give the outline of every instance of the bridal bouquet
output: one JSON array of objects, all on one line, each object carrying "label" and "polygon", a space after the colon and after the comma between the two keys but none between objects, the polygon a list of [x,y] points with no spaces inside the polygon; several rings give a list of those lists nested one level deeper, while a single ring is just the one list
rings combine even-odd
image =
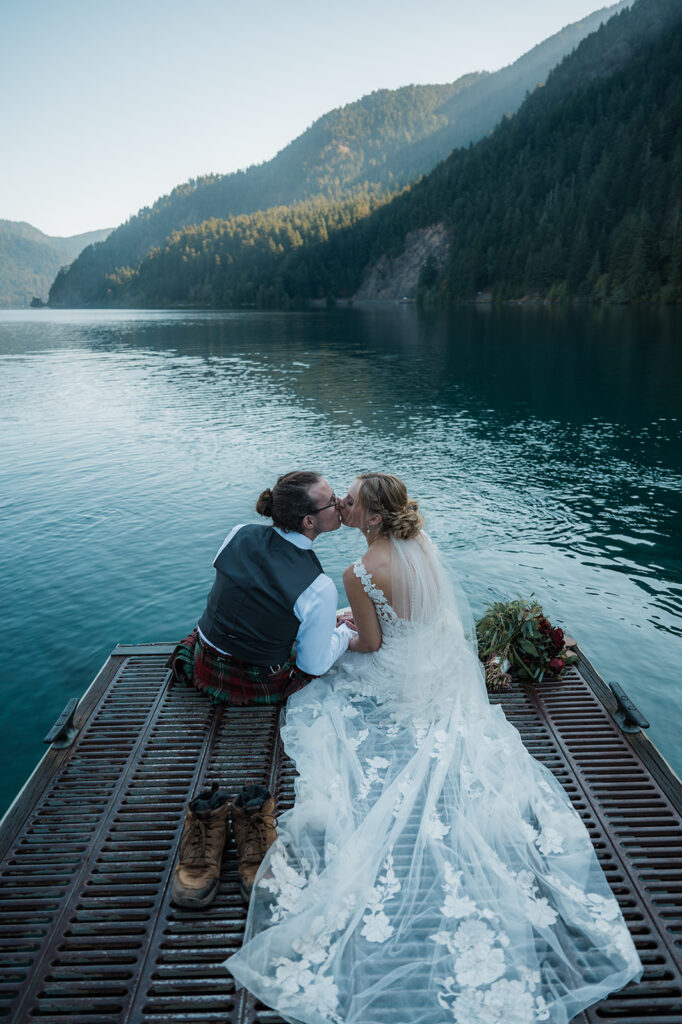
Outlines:
[{"label": "bridal bouquet", "polygon": [[564,631],[558,627],[554,627],[544,615],[541,607],[531,596],[529,602],[519,599],[506,602],[496,602],[490,605],[476,624],[476,630],[480,659],[485,667],[487,688],[494,691],[510,689],[512,674],[524,675],[537,683],[546,676],[560,677],[566,666],[577,661],[577,657],[566,648]]}]

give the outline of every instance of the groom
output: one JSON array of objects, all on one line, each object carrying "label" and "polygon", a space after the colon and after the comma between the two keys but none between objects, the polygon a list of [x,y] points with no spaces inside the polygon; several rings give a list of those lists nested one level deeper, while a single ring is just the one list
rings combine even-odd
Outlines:
[{"label": "groom", "polygon": [[174,675],[218,701],[234,705],[281,703],[313,677],[325,673],[346,649],[353,634],[349,626],[336,624],[337,591],[312,550],[317,535],[338,529],[341,521],[336,497],[326,479],[311,471],[297,471],[280,476],[274,488],[263,491],[256,505],[257,512],[273,520],[273,526],[235,525],[214,559],[216,578],[197,628],[176,649],[170,661]]},{"label": "groom", "polygon": [[[195,686],[215,701],[235,705],[281,703],[317,675],[323,674],[346,649],[354,632],[344,623],[337,625],[337,592],[311,548],[317,536],[340,527],[338,501],[327,481],[315,472],[301,471],[281,475],[273,489],[264,490],[255,507],[260,514],[272,519],[273,526],[238,525],[230,532],[213,561],[217,576],[196,629],[176,647],[170,662],[174,677]],[[273,799],[263,786],[248,786],[228,805],[228,794],[215,789],[199,794],[186,808],[185,823],[173,879],[174,903],[191,909],[211,904],[219,887],[221,862],[229,813],[235,838],[241,893],[247,902],[261,859],[276,837]]]}]

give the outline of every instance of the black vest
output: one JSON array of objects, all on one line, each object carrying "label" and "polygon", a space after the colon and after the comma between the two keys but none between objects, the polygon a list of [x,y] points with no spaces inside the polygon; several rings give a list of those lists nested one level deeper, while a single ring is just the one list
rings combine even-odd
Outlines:
[{"label": "black vest", "polygon": [[229,653],[236,658],[257,666],[279,665],[288,660],[300,623],[293,610],[297,599],[324,570],[311,549],[302,549],[279,536],[271,526],[246,525],[237,531],[233,538],[219,553],[214,563],[216,578],[207,601],[207,607],[198,624],[202,634],[211,645]]}]

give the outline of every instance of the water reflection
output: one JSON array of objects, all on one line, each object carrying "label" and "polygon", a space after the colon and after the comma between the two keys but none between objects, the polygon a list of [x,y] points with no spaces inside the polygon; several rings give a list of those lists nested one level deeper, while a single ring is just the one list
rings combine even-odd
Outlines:
[{"label": "water reflection", "polygon": [[[340,489],[356,471],[379,466],[402,474],[424,507],[431,533],[446,552],[478,611],[491,597],[535,593],[549,612],[577,635],[606,676],[620,679],[654,724],[654,738],[678,766],[675,721],[682,698],[666,688],[678,661],[682,599],[679,400],[680,318],[675,313],[466,309],[445,317],[420,317],[409,307],[293,314],[33,312],[0,315],[0,424],[5,442],[0,460],[0,505],[4,519],[0,564],[12,601],[5,618],[12,636],[35,636],[35,652],[17,671],[7,695],[6,721],[32,707],[35,733],[30,744],[2,736],[8,756],[7,792],[15,790],[39,753],[35,739],[50,726],[68,696],[81,692],[115,641],[175,638],[199,614],[209,581],[211,556],[229,524],[254,518],[253,502],[261,487],[292,465],[315,465]],[[356,552],[357,538],[346,532],[321,541],[320,558],[336,577]]]}]

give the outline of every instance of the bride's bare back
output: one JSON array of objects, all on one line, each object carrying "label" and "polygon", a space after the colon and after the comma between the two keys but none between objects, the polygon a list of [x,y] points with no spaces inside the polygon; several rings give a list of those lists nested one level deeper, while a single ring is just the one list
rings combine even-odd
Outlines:
[{"label": "bride's bare back", "polygon": [[[381,646],[382,634],[374,603],[365,591],[364,586],[351,565],[344,572],[343,581],[355,622],[358,636],[351,641],[350,649],[359,652],[369,652],[377,650]],[[389,538],[378,538],[368,549],[362,559],[364,566],[371,575],[374,585],[380,589],[390,605],[392,597],[391,568],[391,546]]]}]

